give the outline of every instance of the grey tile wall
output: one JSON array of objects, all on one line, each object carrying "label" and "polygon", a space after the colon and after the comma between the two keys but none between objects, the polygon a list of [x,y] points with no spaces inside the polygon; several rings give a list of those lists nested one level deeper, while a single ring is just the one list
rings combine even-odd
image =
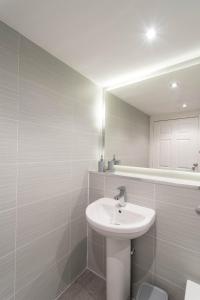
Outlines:
[{"label": "grey tile wall", "polygon": [[97,114],[101,99],[102,91],[91,82],[1,22],[0,25],[0,192],[0,300],[53,300],[86,268],[87,252],[87,235],[85,218],[84,214],[88,199],[88,169],[95,164],[99,156],[100,129],[97,125]]},{"label": "grey tile wall", "polygon": [[149,163],[149,143],[150,125],[150,121],[149,116],[140,111],[111,93],[107,92],[105,98],[105,109],[106,113],[105,120],[105,158],[109,160],[113,157],[113,153],[120,159],[123,165],[132,165],[136,166],[147,167]]},{"label": "grey tile wall", "polygon": [[[156,221],[154,225],[145,235],[135,240],[134,245],[136,251],[133,262],[133,289],[135,295],[141,283],[145,281],[155,284],[167,291],[169,295],[169,300],[183,300],[187,278],[200,283],[200,235],[199,230],[200,220],[200,216],[195,212],[195,208],[200,204],[200,191],[198,190],[159,184],[137,181],[119,176],[94,173],[90,173],[90,193],[89,197],[91,202],[104,196],[113,197],[117,192],[116,188],[121,185],[125,185],[128,193],[128,201],[143,206],[149,207],[156,210]],[[88,264],[91,269],[100,275],[106,275],[102,271],[105,267],[105,239],[88,228],[88,241],[89,245],[88,256]]]}]

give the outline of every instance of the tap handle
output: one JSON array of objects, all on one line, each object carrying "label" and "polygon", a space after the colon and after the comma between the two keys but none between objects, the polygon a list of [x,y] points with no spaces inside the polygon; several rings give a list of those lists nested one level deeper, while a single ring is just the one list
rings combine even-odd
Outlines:
[{"label": "tap handle", "polygon": [[116,189],[120,190],[121,192],[125,192],[126,191],[126,187],[125,186],[121,186]]}]

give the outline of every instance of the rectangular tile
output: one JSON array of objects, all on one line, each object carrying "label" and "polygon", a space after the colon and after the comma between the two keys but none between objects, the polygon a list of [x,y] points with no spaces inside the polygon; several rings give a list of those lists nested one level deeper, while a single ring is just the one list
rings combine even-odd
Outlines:
[{"label": "rectangular tile", "polygon": [[15,264],[14,257],[14,253],[12,253],[2,258],[0,258],[0,299],[10,299],[14,292],[14,272]]},{"label": "rectangular tile", "polygon": [[99,122],[98,117],[99,111],[97,111],[98,107],[97,105],[89,105],[84,103],[86,102],[74,102],[74,108],[75,106],[74,112],[74,116],[73,129],[78,132],[87,133],[92,133],[96,134],[100,133]]},{"label": "rectangular tile", "polygon": [[19,44],[20,34],[10,27],[1,21],[0,22],[0,48],[5,48],[14,52],[14,53],[18,53],[19,51]]},{"label": "rectangular tile", "polygon": [[89,176],[89,187],[93,189],[105,190],[104,189],[105,175],[100,174],[90,173]]},{"label": "rectangular tile", "polygon": [[73,221],[72,223],[71,221],[71,252],[72,252],[78,247],[79,243],[87,238],[87,227],[85,215],[84,217]]},{"label": "rectangular tile", "polygon": [[19,158],[20,162],[36,162],[59,161],[63,161],[70,160],[72,151],[72,139],[71,141],[72,136],[70,131],[58,128],[50,127],[42,125],[35,124],[30,122],[20,122],[19,141]]},{"label": "rectangular tile", "polygon": [[24,37],[21,37],[21,50],[20,71],[21,77],[32,81],[51,89],[55,91],[59,91],[63,93],[61,82],[58,80],[61,78],[63,82],[63,79],[59,75],[62,71],[62,69],[65,69],[65,65],[60,61],[32,42]]},{"label": "rectangular tile", "polygon": [[69,203],[70,207],[70,217],[71,221],[85,217],[85,210],[87,206],[88,202],[88,189],[86,188],[82,188],[84,189],[79,189],[71,192],[71,199]]},{"label": "rectangular tile", "polygon": [[156,247],[156,258],[155,271],[157,275],[170,281],[184,289],[186,285],[186,281],[189,279],[200,283],[200,274],[199,270],[200,262],[200,253],[193,252],[191,251],[175,245],[174,244],[170,244],[160,240],[157,240]]},{"label": "rectangular tile", "polygon": [[19,102],[18,83],[18,76],[15,74],[10,73],[0,69],[0,117],[8,118],[17,120],[19,116]]},{"label": "rectangular tile", "polygon": [[0,136],[0,164],[12,163],[16,163],[17,157],[17,135],[18,125],[17,121],[15,121],[7,119],[0,118],[0,129],[1,127]]},{"label": "rectangular tile", "polygon": [[19,42],[19,34],[1,22],[0,27],[0,69],[2,69],[6,71],[15,74],[19,73],[18,72],[18,62]]},{"label": "rectangular tile", "polygon": [[17,250],[16,263],[16,289],[17,291],[25,286],[46,270],[49,266],[55,263],[68,254],[70,248],[69,237],[69,226],[64,226],[64,227],[41,238],[36,240],[32,243],[28,245]]},{"label": "rectangular tile", "polygon": [[71,242],[70,240],[71,246],[70,256],[71,270],[71,280],[75,279],[86,267],[87,259],[87,228],[86,221],[85,217],[78,219],[71,222]]},{"label": "rectangular tile", "polygon": [[127,196],[128,202],[133,203],[133,204],[143,206],[148,208],[155,209],[156,203],[155,205],[155,200],[150,198],[146,198],[138,197],[133,194],[128,194]]},{"label": "rectangular tile", "polygon": [[138,181],[133,181],[133,183],[132,183],[134,186],[133,196],[139,199],[139,198],[144,199],[148,199],[154,201],[155,196],[154,194],[155,188],[155,184],[146,182]]},{"label": "rectangular tile", "polygon": [[199,252],[200,246],[200,234],[199,230],[194,230],[199,227],[200,217],[195,211],[195,207],[194,209],[178,206],[173,205],[163,202],[156,201],[156,210],[157,214],[156,219],[156,233],[158,238],[171,242],[189,249]]},{"label": "rectangular tile", "polygon": [[92,203],[94,201],[104,197],[105,195],[104,196],[104,191],[102,190],[93,189],[89,189],[89,203]]},{"label": "rectangular tile", "polygon": [[71,270],[70,268],[71,277],[71,281],[72,281],[78,277],[76,276],[79,276],[81,272],[83,272],[87,265],[87,239],[85,238],[79,241],[79,242],[73,250],[71,251],[70,256],[70,262]]},{"label": "rectangular tile", "polygon": [[105,258],[105,249],[103,245],[101,245],[94,243],[90,240],[88,242],[88,268],[95,272],[97,274],[105,278],[106,268],[105,263],[106,265]]},{"label": "rectangular tile", "polygon": [[73,133],[73,137],[72,141],[73,145],[72,150],[72,159],[75,160],[97,160],[100,156],[100,146],[101,140],[99,135],[97,134],[83,133],[79,131],[74,131]]},{"label": "rectangular tile", "polygon": [[73,161],[71,162],[72,178],[71,191],[76,190],[82,188],[88,188],[88,170],[89,170],[92,163],[92,161],[88,160],[79,160],[77,161]]},{"label": "rectangular tile", "polygon": [[133,119],[121,118],[112,114],[112,111],[110,115],[109,113],[109,116],[106,116],[106,135],[110,136],[111,138],[113,135],[116,139],[125,140],[127,139],[128,143],[123,146],[127,147],[129,143],[129,147],[130,147],[133,140]]},{"label": "rectangular tile", "polygon": [[16,216],[16,209],[9,209],[11,210],[4,211],[0,213],[0,257],[8,254],[9,252],[14,251],[15,243],[15,236]]},{"label": "rectangular tile", "polygon": [[106,300],[106,288],[105,281],[101,278],[97,276],[92,272],[88,270],[86,270],[75,282],[64,294],[59,297],[59,300],[70,300],[74,299],[89,300],[94,300],[92,299],[99,300]]},{"label": "rectangular tile", "polygon": [[14,208],[16,205],[16,193],[17,169],[16,164],[12,164],[14,165],[1,165],[0,168],[0,200],[1,198],[0,205],[0,211],[3,210]]},{"label": "rectangular tile", "polygon": [[88,240],[91,242],[99,245],[105,247],[105,237],[102,235],[101,235],[92,229],[91,230],[90,226],[88,226]]},{"label": "rectangular tile", "polygon": [[154,238],[146,234],[134,240],[133,242],[135,250],[135,254],[133,258],[133,262],[141,269],[142,269],[147,272],[153,273],[154,272],[155,256],[155,242]]},{"label": "rectangular tile", "polygon": [[71,163],[65,162],[57,162],[53,163],[49,162],[49,163],[22,164],[19,165],[18,190],[18,206],[33,202],[50,199],[58,196],[67,195],[70,197],[71,179]]},{"label": "rectangular tile", "polygon": [[158,276],[154,276],[153,284],[154,284],[159,287],[163,289],[168,293],[169,299],[170,300],[182,300],[184,299],[185,291],[186,290],[182,289],[173,283],[174,282],[168,281]]},{"label": "rectangular tile", "polygon": [[69,97],[65,97],[60,95],[45,87],[30,81],[21,79],[20,84],[20,119],[26,121],[31,121],[49,126],[61,128],[71,129],[74,121],[74,105],[73,101]]},{"label": "rectangular tile", "polygon": [[50,300],[54,299],[68,286],[70,277],[69,259],[67,255],[66,257],[65,257],[57,263],[47,267],[44,271],[43,273],[39,274],[39,276],[31,282],[25,287],[16,294],[16,300],[36,300],[34,299],[40,300],[38,299],[45,300]]},{"label": "rectangular tile", "polygon": [[200,192],[199,190],[191,189],[180,187],[175,187],[166,185],[156,184],[156,200],[171,204],[183,207],[188,207],[192,209],[195,209],[200,203]]},{"label": "rectangular tile", "polygon": [[17,247],[20,247],[26,244],[31,242],[35,239],[50,232],[63,225],[70,222],[70,202],[67,195],[61,195],[63,196],[58,196],[45,201],[38,202],[28,205],[23,206],[18,208],[17,236]]},{"label": "rectangular tile", "polygon": [[69,95],[80,101],[93,105],[95,101],[99,101],[101,94],[101,89],[95,85],[89,80],[77,72],[73,69],[57,59],[42,49],[26,38],[22,37],[21,40],[21,61],[20,68],[21,76],[27,79],[38,83],[44,86],[57,92],[62,95]]}]

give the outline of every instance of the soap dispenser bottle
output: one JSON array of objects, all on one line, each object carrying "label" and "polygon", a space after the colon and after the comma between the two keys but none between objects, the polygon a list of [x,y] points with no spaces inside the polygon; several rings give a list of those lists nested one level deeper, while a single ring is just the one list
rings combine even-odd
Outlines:
[{"label": "soap dispenser bottle", "polygon": [[104,162],[103,155],[101,155],[101,158],[98,163],[98,172],[104,172],[104,166],[105,166]]}]

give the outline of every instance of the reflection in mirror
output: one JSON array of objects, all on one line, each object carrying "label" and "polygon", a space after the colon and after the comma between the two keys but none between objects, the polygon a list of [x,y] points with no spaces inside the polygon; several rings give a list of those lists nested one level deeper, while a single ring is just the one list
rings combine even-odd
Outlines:
[{"label": "reflection in mirror", "polygon": [[122,165],[157,168],[190,171],[200,171],[199,162],[200,164],[200,131],[199,127],[200,113],[200,64],[189,65],[188,63],[187,67],[180,67],[176,70],[165,72],[163,74],[130,84],[111,89],[105,92],[105,159],[110,160],[115,155]]},{"label": "reflection in mirror", "polygon": [[149,116],[145,113],[139,110],[133,106],[127,103],[115,95],[111,94],[110,92],[106,92],[105,97],[105,159],[110,160],[115,154],[116,160],[120,159],[120,164],[125,165],[144,167],[149,167],[149,140],[150,124],[150,120]]}]

